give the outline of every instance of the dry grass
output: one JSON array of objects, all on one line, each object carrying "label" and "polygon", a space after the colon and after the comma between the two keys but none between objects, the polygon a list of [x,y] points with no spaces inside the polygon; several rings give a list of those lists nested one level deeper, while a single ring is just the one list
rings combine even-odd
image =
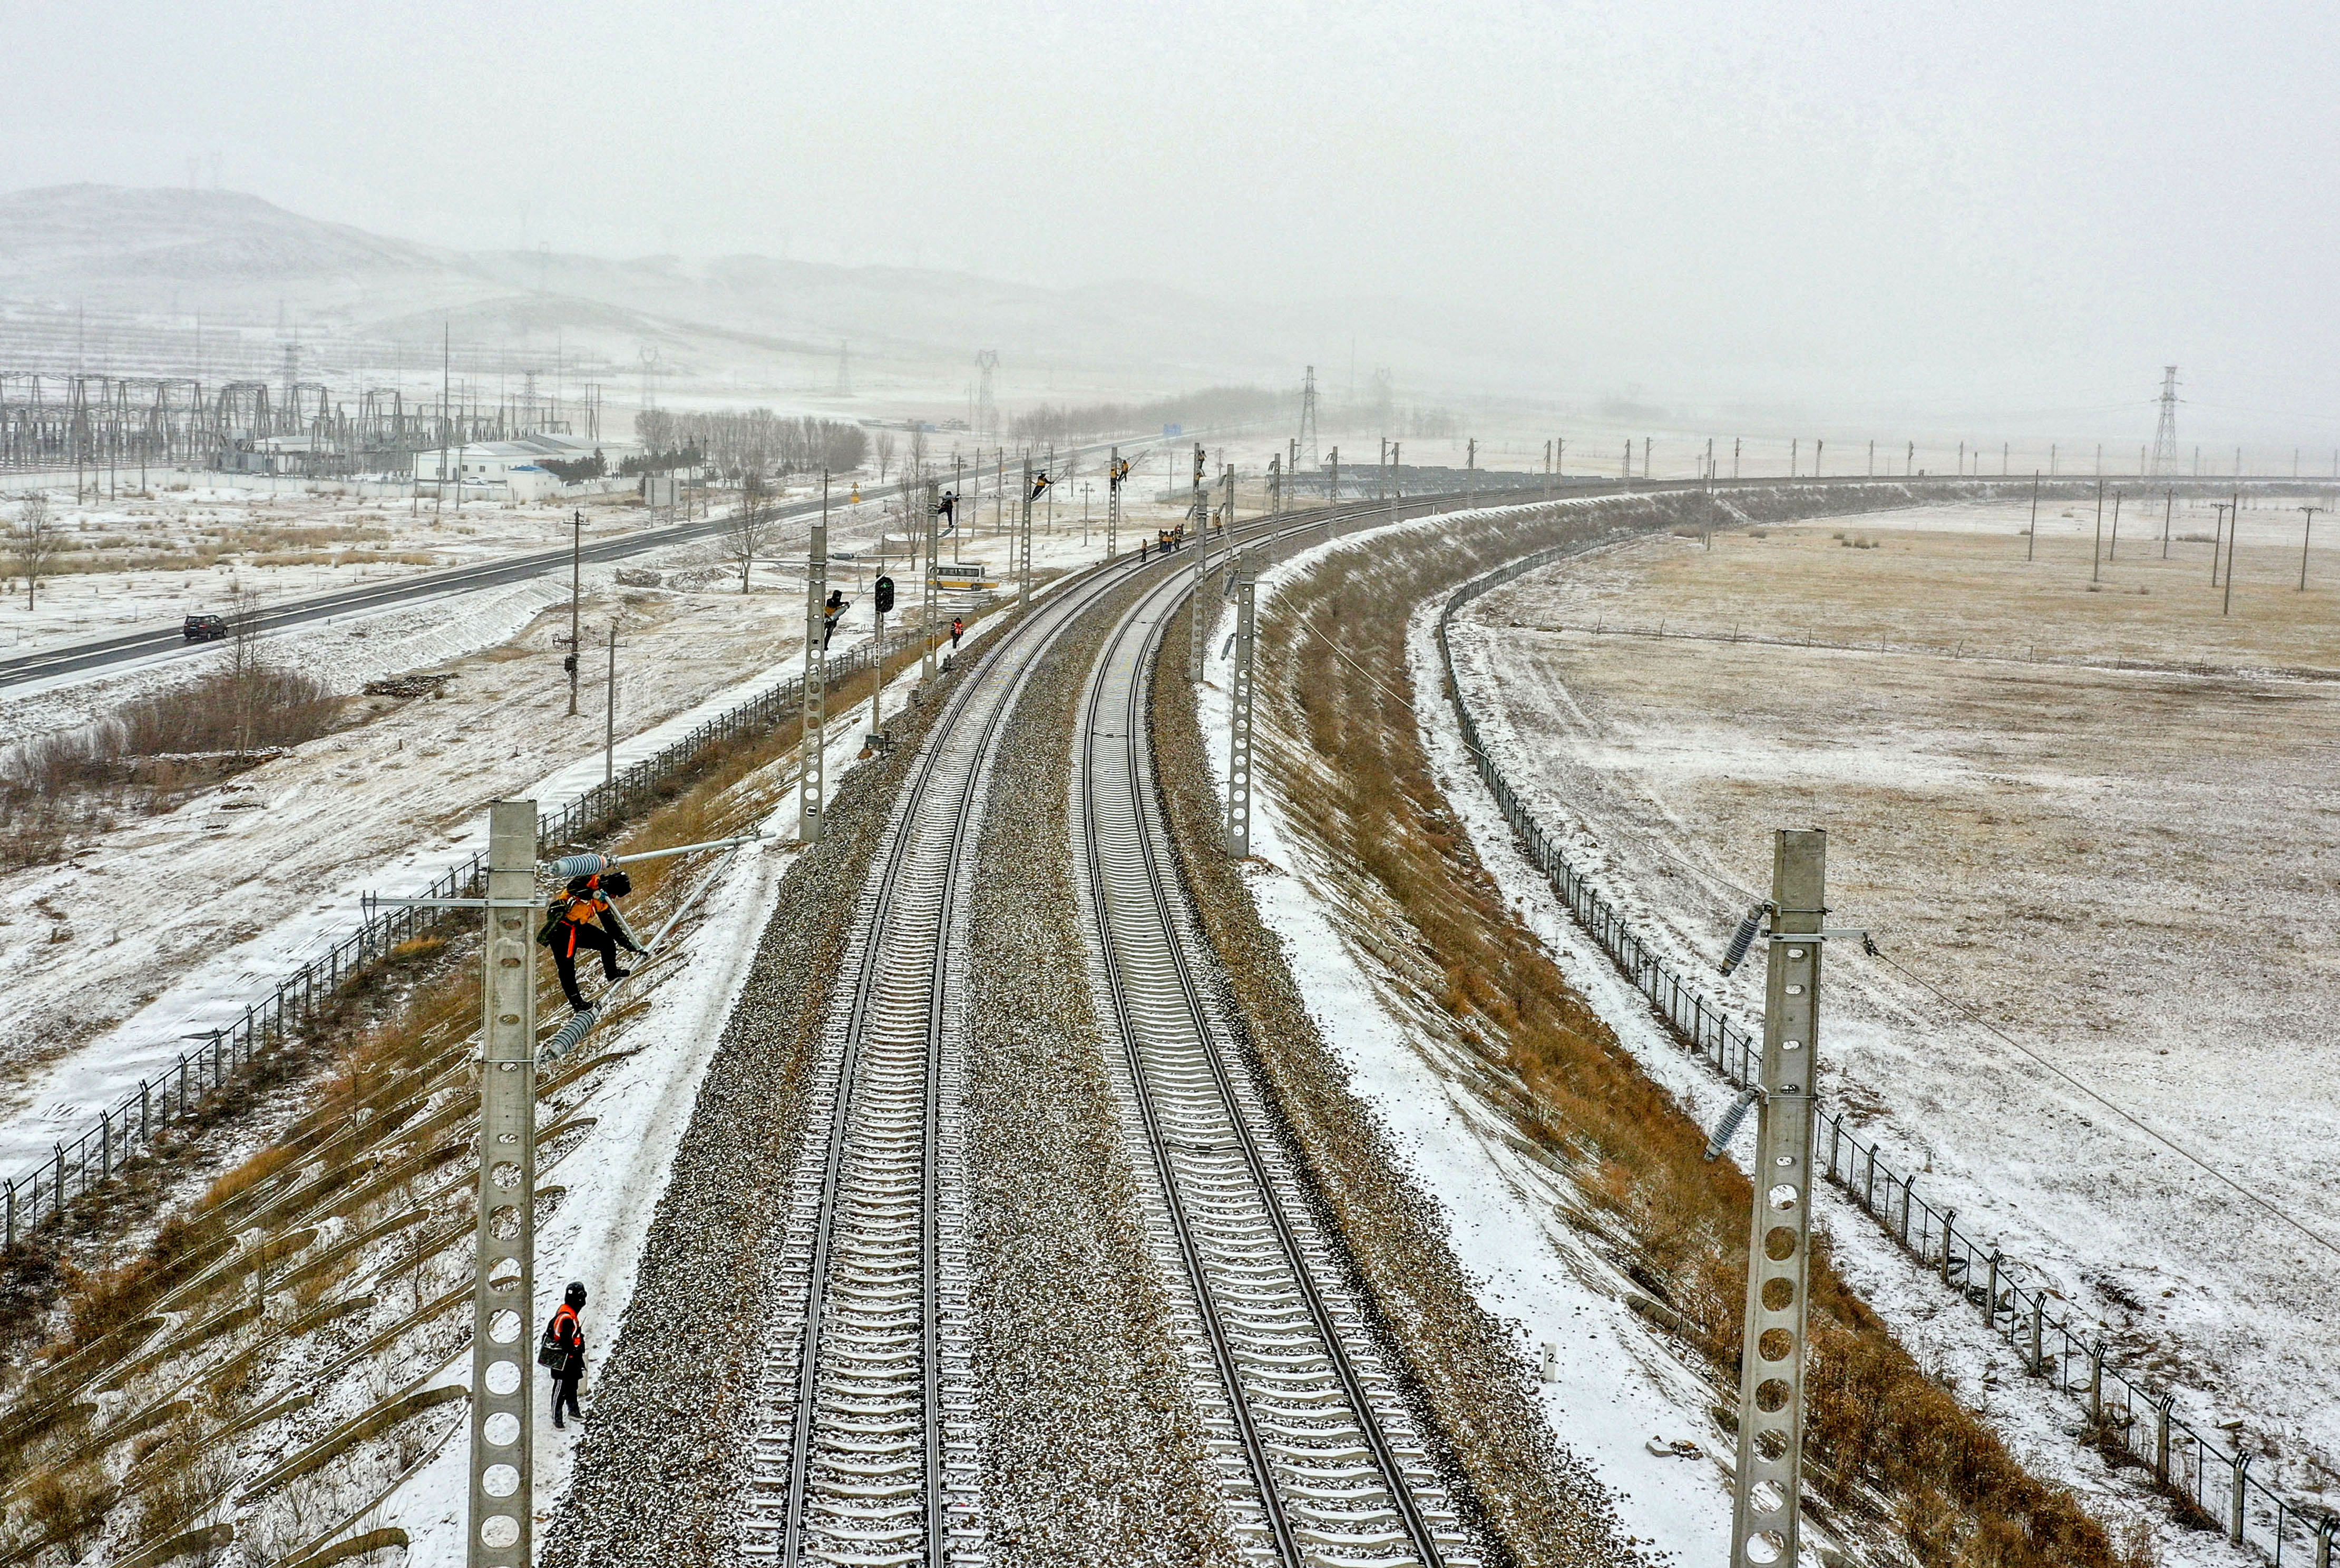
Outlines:
[{"label": "dry grass", "polygon": [[[31,1476],[18,1515],[39,1531],[122,1529],[116,1504],[135,1500],[140,1540],[203,1512],[213,1464],[234,1451],[177,1429],[117,1484],[95,1463],[48,1471],[86,1435],[71,1412],[82,1388],[164,1370],[212,1346],[229,1353],[207,1376],[257,1404],[272,1330],[252,1297],[255,1273],[298,1313],[287,1340],[336,1315],[330,1287],[365,1265],[400,1285],[385,1311],[421,1306],[431,1256],[467,1233],[471,1178],[433,1174],[463,1147],[464,1124],[477,1106],[461,1050],[479,1017],[473,936],[412,942],[362,973],[318,1016],[312,1037],[273,1057],[134,1166],[124,1183],[70,1212],[64,1235],[51,1228],[7,1256],[0,1280],[13,1386],[0,1417],[0,1489]],[[786,721],[766,735],[703,746],[639,814],[596,841],[614,850],[719,837],[765,814],[784,780],[798,727]],[[284,1115],[287,1089],[306,1099],[258,1152],[220,1172],[200,1194],[164,1218],[149,1242],[116,1263],[115,1241],[129,1226],[148,1220],[200,1156],[205,1129],[263,1114]],[[389,1226],[364,1247],[301,1258],[325,1216],[393,1201],[402,1210],[419,1202],[436,1207],[430,1224]],[[659,860],[638,868],[632,908],[640,933],[702,867]],[[162,1307],[185,1314],[189,1328],[150,1347],[138,1327]],[[230,1250],[255,1228],[265,1237],[258,1249]],[[46,1326],[55,1332],[30,1356],[23,1347]],[[564,1072],[542,1080],[548,1096],[561,1093]],[[409,1328],[440,1316],[420,1309]],[[385,1342],[394,1354],[404,1327]]]},{"label": "dry grass", "polygon": [[[1408,609],[1496,563],[1563,538],[1567,525],[1506,523],[1344,550],[1282,597],[1263,636],[1260,679],[1275,739],[1264,752],[1296,830],[1319,849],[1373,916],[1359,932],[1394,974],[1515,1086],[1508,1107],[1524,1131],[1564,1158],[1582,1196],[1583,1221],[1615,1245],[1628,1274],[1672,1308],[1718,1390],[1735,1389],[1750,1188],[1736,1168],[1702,1159],[1703,1134],[1636,1064],[1510,910],[1448,810],[1420,745],[1403,643]],[[1889,1532],[1919,1563],[2007,1568],[2116,1568],[2124,1555],[2069,1494],[2025,1472],[1993,1434],[1921,1370],[1835,1275],[1822,1247],[1814,1248],[1810,1484],[1826,1511]]]},{"label": "dry grass", "polygon": [[306,674],[262,664],[253,664],[129,704],[112,718],[76,732],[42,736],[0,756],[0,871],[55,861],[130,817],[171,810],[195,793],[250,766],[253,753],[312,740],[335,727],[342,705],[322,683]]}]

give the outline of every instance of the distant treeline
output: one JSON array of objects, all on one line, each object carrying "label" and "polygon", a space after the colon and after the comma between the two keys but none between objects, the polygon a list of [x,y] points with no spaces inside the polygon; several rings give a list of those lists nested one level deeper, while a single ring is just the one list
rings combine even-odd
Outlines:
[{"label": "distant treeline", "polygon": [[1218,387],[1146,403],[1130,404],[1109,403],[1082,406],[1043,404],[1010,421],[1009,433],[1015,443],[1032,446],[1071,445],[1122,433],[1155,434],[1166,425],[1221,427],[1266,419],[1296,420],[1299,402],[1298,391],[1277,391],[1254,387]]},{"label": "distant treeline", "polygon": [[695,412],[647,409],[635,416],[636,437],[649,451],[690,450],[700,453],[723,476],[735,482],[749,475],[781,475],[825,468],[838,471],[857,468],[866,459],[868,441],[858,426],[825,419],[779,416],[766,408],[749,410]]}]

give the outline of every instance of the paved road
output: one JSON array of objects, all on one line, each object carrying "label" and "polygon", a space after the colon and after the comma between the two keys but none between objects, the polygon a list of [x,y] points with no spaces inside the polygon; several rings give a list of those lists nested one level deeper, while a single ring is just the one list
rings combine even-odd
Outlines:
[{"label": "paved road", "polygon": [[[339,615],[380,608],[402,602],[512,583],[569,567],[572,551],[557,547],[342,590],[280,601],[256,612],[258,629],[268,632]],[[195,652],[206,645],[187,645],[179,624],[171,623],[104,638],[56,646],[0,661],[0,687],[118,663],[180,652]],[[642,530],[584,544],[580,553],[585,562],[608,562],[719,534],[728,525],[727,515]],[[818,500],[780,508],[784,521],[819,512]]]},{"label": "paved road", "polygon": [[[283,600],[257,611],[258,629],[268,633],[304,623],[419,599],[504,585],[567,568],[572,552],[558,547],[329,593]],[[208,645],[186,644],[181,626],[174,622],[103,638],[60,646],[0,660],[0,688],[130,661],[198,651]],[[590,563],[620,559],[719,534],[728,525],[728,515],[639,531],[584,545],[580,557]],[[1621,488],[1617,483],[1571,478],[1564,494],[1592,494]],[[820,502],[810,500],[778,508],[781,521],[798,520],[818,513]],[[1490,488],[1486,498],[1496,503],[1534,498],[1533,489]],[[1698,480],[1660,480],[1630,487],[1651,491],[1697,487]],[[1375,470],[1365,466],[1353,470],[1358,487],[1371,487]],[[1717,488],[1779,483],[1774,478],[1719,482]],[[1108,442],[1082,449],[1084,456],[1106,450]],[[1145,449],[1145,439],[1125,443],[1135,452]]]}]

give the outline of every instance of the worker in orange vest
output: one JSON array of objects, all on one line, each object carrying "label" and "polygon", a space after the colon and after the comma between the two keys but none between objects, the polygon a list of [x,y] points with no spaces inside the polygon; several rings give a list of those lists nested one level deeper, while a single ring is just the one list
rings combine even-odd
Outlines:
[{"label": "worker in orange vest", "polygon": [[577,1393],[584,1372],[584,1346],[580,1314],[587,1299],[587,1290],[580,1281],[568,1284],[562,1302],[544,1331],[538,1359],[550,1373],[552,1425],[565,1429],[564,1412],[582,1417]]},{"label": "worker in orange vest", "polygon": [[955,616],[952,622],[950,632],[951,647],[956,653],[965,630],[965,624],[963,618]]},{"label": "worker in orange vest", "polygon": [[630,880],[623,869],[615,870],[571,878],[562,892],[555,894],[548,905],[548,919],[539,939],[551,949],[561,989],[573,1008],[581,1013],[588,1007],[577,980],[575,962],[580,946],[600,952],[605,980],[613,982],[626,977],[630,971],[619,967],[617,952],[620,946],[634,953],[641,951],[610,902],[631,892]]}]

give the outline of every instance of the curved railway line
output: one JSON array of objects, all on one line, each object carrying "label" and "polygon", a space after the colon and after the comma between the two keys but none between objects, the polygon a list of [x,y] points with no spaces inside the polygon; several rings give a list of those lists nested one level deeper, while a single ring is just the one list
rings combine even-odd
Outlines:
[{"label": "curved railway line", "polygon": [[[1092,964],[1105,990],[1101,1013],[1125,1053],[1126,1097],[1158,1236],[1205,1408],[1221,1433],[1222,1488],[1246,1560],[1284,1564],[1464,1564],[1473,1561],[1412,1421],[1335,1270],[1192,958],[1201,944],[1172,870],[1141,734],[1145,673],[1163,622],[1194,587],[1190,557],[1144,565],[1128,557],[1066,584],[982,654],[924,740],[862,895],[814,1078],[811,1133],[798,1155],[787,1234],[772,1268],[773,1341],[755,1398],[736,1545],[742,1557],[787,1564],[975,1565],[988,1557],[978,1501],[980,1418],[972,1387],[958,1120],[964,933],[989,773],[1022,684],[1065,631],[1140,573],[1160,578],[1118,626],[1091,680],[1080,735],[1079,879],[1092,916]],[[1241,545],[1389,515],[1367,502],[1334,514],[1260,520],[1235,532]]]},{"label": "curved railway line", "polygon": [[778,1342],[767,1366],[738,1543],[744,1555],[785,1563],[935,1563],[977,1559],[982,1537],[973,1500],[975,1438],[967,1379],[966,1297],[957,1163],[957,987],[953,971],[979,834],[984,779],[1023,676],[1090,597],[1076,590],[1051,598],[983,657],[927,735],[859,905],[848,965],[818,1065],[813,1125],[795,1173],[790,1224],[778,1271]]}]

